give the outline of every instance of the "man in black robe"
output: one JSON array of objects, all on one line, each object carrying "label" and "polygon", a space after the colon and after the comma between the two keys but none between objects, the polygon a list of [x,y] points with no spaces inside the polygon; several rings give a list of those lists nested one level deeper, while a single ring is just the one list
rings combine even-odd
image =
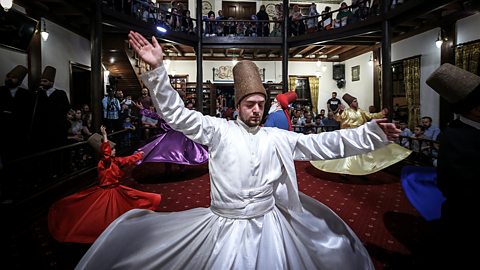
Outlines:
[{"label": "man in black robe", "polygon": [[35,133],[37,134],[39,151],[59,147],[66,144],[67,140],[67,135],[68,125],[66,117],[67,113],[70,108],[70,104],[65,91],[53,87],[55,81],[56,69],[48,65],[43,71],[40,83],[40,88],[37,94],[37,99],[35,109]]},{"label": "man in black robe", "polygon": [[480,77],[450,64],[442,64],[425,82],[450,103],[451,107],[458,117],[448,125],[439,137],[440,145],[437,168],[438,176],[437,183],[446,200],[442,206],[441,225],[442,240],[448,240],[439,245],[441,254],[437,254],[436,258],[442,261],[446,260],[457,269],[467,269],[477,263],[475,248],[479,234],[479,227],[480,223],[476,217],[479,204],[478,200],[479,184],[480,177],[478,172],[480,153]]}]

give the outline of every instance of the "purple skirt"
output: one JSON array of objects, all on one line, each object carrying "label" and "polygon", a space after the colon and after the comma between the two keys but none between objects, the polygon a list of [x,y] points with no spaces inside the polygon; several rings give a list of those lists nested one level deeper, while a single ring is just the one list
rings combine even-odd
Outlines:
[{"label": "purple skirt", "polygon": [[180,132],[170,129],[164,133],[157,135],[147,144],[137,150],[138,151],[144,151],[144,156],[142,160],[139,164],[150,162],[157,163],[171,163],[187,165],[197,165],[202,164],[208,161],[208,148],[205,146],[194,142]]}]

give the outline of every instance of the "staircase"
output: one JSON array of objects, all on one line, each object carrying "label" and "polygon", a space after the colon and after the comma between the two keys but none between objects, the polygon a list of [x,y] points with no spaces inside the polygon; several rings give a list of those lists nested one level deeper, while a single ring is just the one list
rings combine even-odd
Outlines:
[{"label": "staircase", "polygon": [[131,96],[134,101],[140,96],[142,87],[138,73],[138,67],[135,67],[136,61],[129,56],[131,54],[125,34],[106,34],[103,39],[103,54],[102,63],[110,72],[111,77],[115,78],[117,90],[122,90],[124,94],[124,97]]}]

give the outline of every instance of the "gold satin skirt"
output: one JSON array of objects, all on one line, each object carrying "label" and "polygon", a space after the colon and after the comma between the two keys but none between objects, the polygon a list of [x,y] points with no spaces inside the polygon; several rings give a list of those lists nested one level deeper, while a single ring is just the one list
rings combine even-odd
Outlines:
[{"label": "gold satin skirt", "polygon": [[310,163],[316,168],[325,172],[334,173],[354,175],[365,175],[377,172],[402,160],[409,156],[412,151],[397,144],[391,143],[386,146],[368,153],[366,154],[351,156],[344,158],[329,160],[325,160],[311,161]]}]

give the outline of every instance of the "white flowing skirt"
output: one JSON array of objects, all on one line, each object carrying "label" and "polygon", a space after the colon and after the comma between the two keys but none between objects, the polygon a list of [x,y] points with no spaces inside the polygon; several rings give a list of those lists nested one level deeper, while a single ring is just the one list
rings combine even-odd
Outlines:
[{"label": "white flowing skirt", "polygon": [[180,212],[162,213],[137,209],[129,211],[118,218],[107,228],[86,253],[75,269],[222,269],[343,269],[374,269],[368,253],[361,242],[348,226],[328,207],[300,192],[300,198],[304,209],[303,213],[294,213],[276,206],[263,216],[249,219],[235,219],[222,217],[215,214],[208,208],[197,208]]}]

